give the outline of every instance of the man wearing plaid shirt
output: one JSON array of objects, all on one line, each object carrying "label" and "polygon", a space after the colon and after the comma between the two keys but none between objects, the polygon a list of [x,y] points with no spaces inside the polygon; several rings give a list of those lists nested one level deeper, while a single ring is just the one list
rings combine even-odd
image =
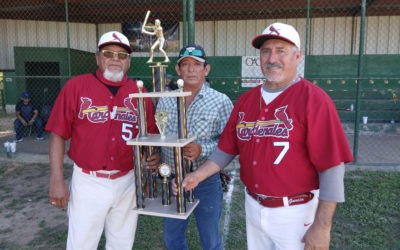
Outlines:
[{"label": "man wearing plaid shirt", "polygon": [[[197,139],[183,148],[183,153],[185,158],[192,161],[194,170],[207,160],[208,156],[216,149],[218,142],[220,136],[230,115],[233,105],[229,98],[225,95],[209,87],[206,77],[210,71],[210,66],[206,60],[206,55],[202,47],[197,45],[189,45],[181,49],[175,69],[184,82],[184,91],[189,91],[193,94],[185,98],[187,129],[188,135],[196,135]],[[202,182],[194,190],[194,196],[201,201],[193,212],[195,217],[203,249],[222,249],[221,239],[219,233],[219,221],[221,213],[222,195],[222,186],[219,174],[218,172]],[[186,238],[186,230],[189,220],[164,218],[164,241],[167,249],[181,250],[182,249],[188,249]],[[157,106],[157,111],[163,110],[168,112],[168,125],[166,129],[166,134],[178,134],[178,124],[177,119],[178,115],[176,98],[171,98],[166,97],[161,98]],[[170,165],[174,170],[174,151],[172,147],[162,147],[162,161]]]}]

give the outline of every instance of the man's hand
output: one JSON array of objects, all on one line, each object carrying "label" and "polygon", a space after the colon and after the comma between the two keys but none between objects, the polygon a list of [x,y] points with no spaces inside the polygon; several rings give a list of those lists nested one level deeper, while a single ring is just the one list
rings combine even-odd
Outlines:
[{"label": "man's hand", "polygon": [[69,198],[69,192],[64,180],[60,180],[58,177],[54,176],[50,176],[49,195],[49,203],[55,207],[63,209],[67,207],[67,205]]},{"label": "man's hand", "polygon": [[305,250],[311,249],[324,250],[328,250],[330,245],[330,235],[333,218],[336,207],[336,203],[327,201],[320,200],[318,206],[315,219],[313,223],[308,230],[303,238],[303,242],[305,243]]},{"label": "man's hand", "polygon": [[24,124],[22,125],[26,127],[28,124],[24,119],[20,119],[22,124]]},{"label": "man's hand", "polygon": [[35,121],[36,120],[32,119],[29,121],[29,125],[33,125]]},{"label": "man's hand", "polygon": [[194,160],[199,157],[202,151],[202,148],[200,144],[193,142],[190,143],[184,147],[183,148],[183,154],[186,159],[190,160]]},{"label": "man's hand", "polygon": [[199,176],[196,175],[198,174],[195,170],[194,172],[188,173],[186,175],[182,183],[182,187],[183,187],[185,191],[191,190],[198,186],[199,182],[200,184],[200,180]]},{"label": "man's hand", "polygon": [[306,233],[304,237],[305,247],[304,249],[307,250],[307,249],[328,250],[330,245],[330,228],[322,227],[319,226],[315,224],[313,224]]},{"label": "man's hand", "polygon": [[174,196],[177,196],[178,192],[178,189],[175,178],[173,178],[172,180],[171,178],[170,185],[171,183],[172,192]]},{"label": "man's hand", "polygon": [[[195,174],[195,172],[193,172],[187,174],[182,183],[182,188],[186,191],[192,190],[193,189],[198,186],[198,185],[200,182],[198,178]],[[175,195],[173,196],[177,196],[178,192],[178,188],[176,183],[176,179],[174,178],[172,180],[171,178],[171,183],[172,193]]]},{"label": "man's hand", "polygon": [[158,166],[160,162],[161,158],[161,157],[160,153],[155,153],[151,155],[152,156],[147,157],[146,161],[146,165],[148,169],[153,169],[153,170],[157,169]]},{"label": "man's hand", "polygon": [[[186,191],[192,190],[193,189],[198,186],[199,182],[200,182],[198,178],[196,177],[195,172],[193,172],[187,174],[182,183],[182,188]],[[177,196],[178,192],[178,188],[174,177],[172,180],[171,178],[171,185],[172,191],[174,196]]]},{"label": "man's hand", "polygon": [[54,206],[58,208],[66,208],[69,200],[70,194],[67,186],[64,181],[63,168],[63,163],[65,148],[65,140],[61,136],[51,132],[49,143],[49,150],[50,170],[49,193],[49,203]]}]

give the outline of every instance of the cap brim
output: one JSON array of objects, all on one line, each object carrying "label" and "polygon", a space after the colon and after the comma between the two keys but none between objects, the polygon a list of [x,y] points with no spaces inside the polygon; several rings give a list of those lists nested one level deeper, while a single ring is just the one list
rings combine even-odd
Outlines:
[{"label": "cap brim", "polygon": [[178,63],[184,59],[185,58],[191,57],[192,58],[200,62],[203,62],[203,64],[206,60],[204,58],[198,57],[191,55],[187,55],[189,56],[184,56],[178,59],[177,63]]},{"label": "cap brim", "polygon": [[133,49],[129,46],[126,45],[126,44],[115,42],[107,42],[105,43],[104,43],[98,46],[99,50],[103,47],[109,45],[117,45],[127,50],[130,55],[133,51]]},{"label": "cap brim", "polygon": [[297,47],[295,43],[292,42],[292,41],[280,36],[274,35],[268,35],[264,34],[266,35],[260,35],[254,38],[251,43],[252,43],[252,46],[257,49],[261,49],[260,48],[265,41],[269,39],[278,39],[283,40],[292,44],[296,46]]}]

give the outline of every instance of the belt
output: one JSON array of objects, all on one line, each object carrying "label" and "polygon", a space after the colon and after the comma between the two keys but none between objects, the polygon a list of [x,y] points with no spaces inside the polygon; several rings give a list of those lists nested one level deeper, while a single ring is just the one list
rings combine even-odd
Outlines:
[{"label": "belt", "polygon": [[306,203],[311,200],[313,199],[314,195],[312,192],[308,192],[292,196],[282,197],[274,197],[257,194],[252,192],[246,188],[246,192],[260,204],[265,207],[272,208],[280,207],[285,206],[290,206],[302,204]]},{"label": "belt", "polygon": [[124,176],[130,172],[128,171],[121,171],[113,173],[105,173],[96,171],[92,171],[80,168],[77,168],[81,170],[81,172],[86,174],[101,178],[114,179],[116,179],[120,177]]}]

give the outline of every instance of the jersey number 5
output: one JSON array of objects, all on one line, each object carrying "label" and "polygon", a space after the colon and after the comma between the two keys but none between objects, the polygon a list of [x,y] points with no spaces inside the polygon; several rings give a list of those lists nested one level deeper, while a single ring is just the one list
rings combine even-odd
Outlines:
[{"label": "jersey number 5", "polygon": [[133,138],[133,134],[132,127],[133,129],[133,124],[125,123],[123,123],[122,126],[122,139],[126,141],[130,140]]},{"label": "jersey number 5", "polygon": [[277,147],[283,147],[281,152],[280,152],[278,156],[275,160],[273,164],[276,165],[278,165],[282,160],[285,155],[289,149],[289,143],[288,141],[284,142],[280,141],[282,142],[274,142],[273,144],[275,147],[279,146]]}]

